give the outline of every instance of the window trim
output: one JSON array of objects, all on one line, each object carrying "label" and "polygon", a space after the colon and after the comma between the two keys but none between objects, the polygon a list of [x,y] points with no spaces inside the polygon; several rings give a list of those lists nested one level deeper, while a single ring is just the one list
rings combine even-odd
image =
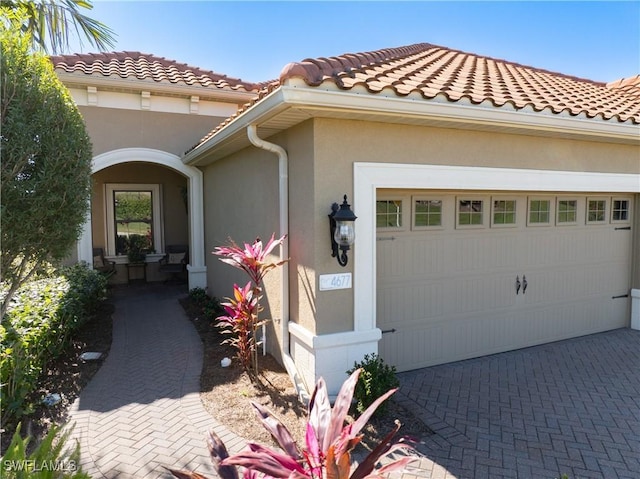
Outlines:
[{"label": "window trim", "polygon": [[[527,196],[527,212],[526,223],[528,227],[549,227],[554,225],[555,211],[555,202],[553,196]],[[531,222],[531,201],[549,201],[549,218],[547,222]]]},{"label": "window trim", "polygon": [[[610,220],[612,224],[627,224],[631,223],[632,213],[632,199],[629,197],[615,196],[611,198],[610,216]],[[613,218],[614,212],[614,201],[627,201],[627,219],[621,220],[617,220]]]},{"label": "window trim", "polygon": [[[561,196],[556,198],[556,203],[555,218],[556,226],[574,226],[578,224],[579,213],[580,205],[580,198],[571,196],[572,197],[568,197]],[[561,201],[571,201],[575,202],[575,217],[574,221],[565,221],[561,222],[559,217],[561,212],[560,211],[560,205],[559,207]]]},{"label": "window trim", "polygon": [[[438,196],[430,196],[416,195],[411,197],[411,229],[415,231],[436,230],[441,230],[445,228],[447,218],[446,213],[446,202],[444,197]],[[418,201],[440,201],[441,205],[440,219],[441,219],[440,225],[416,225],[416,216],[417,212],[416,203]]]},{"label": "window trim", "polygon": [[[518,198],[515,196],[493,196],[490,200],[491,211],[490,214],[491,215],[490,220],[492,228],[513,228],[518,226],[518,221],[519,217],[518,212]],[[495,201],[514,201],[514,222],[505,224],[499,223],[494,223]]]},{"label": "window trim", "polygon": [[[455,225],[456,229],[482,229],[487,227],[487,197],[483,196],[467,195],[462,196],[456,196],[455,201]],[[478,224],[460,224],[460,201],[482,201],[482,222]]]},{"label": "window trim", "polygon": [[153,246],[157,254],[164,251],[162,203],[162,185],[158,184],[152,184],[106,183],[104,186],[104,199],[106,228],[105,228],[107,251],[107,255],[111,256],[115,256],[116,246],[115,241],[115,219],[113,199],[113,193],[116,191],[152,191],[152,205],[153,221],[152,226],[154,242]]},{"label": "window trim", "polygon": [[[393,196],[385,195],[387,196],[376,197],[376,208],[375,212],[376,226],[376,231],[402,231],[406,230],[406,217],[405,199],[407,198],[397,196]],[[401,210],[399,216],[400,216],[401,226],[377,226],[377,201],[387,201],[400,202],[400,208]]]},{"label": "window trim", "polygon": [[[609,223],[610,217],[609,208],[610,210],[610,198],[603,196],[587,196],[585,204],[585,224],[590,225],[605,225]],[[593,220],[589,220],[589,212],[590,214],[589,205],[589,201],[604,201],[605,205],[604,212],[604,219],[601,221]]]}]

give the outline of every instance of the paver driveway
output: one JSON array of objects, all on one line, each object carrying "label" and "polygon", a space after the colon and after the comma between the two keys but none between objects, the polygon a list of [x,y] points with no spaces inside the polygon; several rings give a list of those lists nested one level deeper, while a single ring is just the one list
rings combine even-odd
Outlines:
[{"label": "paver driveway", "polygon": [[571,479],[594,478],[605,479],[640,478],[640,332],[627,329],[613,331],[486,357],[443,365],[400,374],[401,386],[399,398],[437,432],[419,448],[427,457],[421,461],[422,472],[416,477],[472,479],[534,478],[551,479],[567,474]]},{"label": "paver driveway", "polygon": [[[640,332],[626,329],[475,359],[400,374],[401,389],[396,398],[409,407],[435,431],[418,449],[424,454],[416,474],[403,474],[402,479],[422,478],[491,479],[515,478],[554,479],[566,473],[571,479],[594,478],[640,478]],[[121,289],[116,292],[112,349],[104,364],[71,408],[71,422],[77,423],[73,435],[80,441],[82,467],[96,479],[134,479],[171,477],[162,466],[175,466],[197,470],[213,477],[203,434],[213,428],[234,453],[242,448],[245,443],[204,411],[199,398],[199,380],[203,350],[198,336],[176,299],[187,291],[162,285],[149,286]]]}]

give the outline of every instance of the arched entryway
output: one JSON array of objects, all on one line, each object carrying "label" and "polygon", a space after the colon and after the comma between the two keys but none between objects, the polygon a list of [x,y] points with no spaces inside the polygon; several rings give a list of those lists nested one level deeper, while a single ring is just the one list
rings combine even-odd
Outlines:
[{"label": "arched entryway", "polygon": [[[130,163],[147,163],[166,167],[186,177],[188,185],[187,191],[188,195],[187,200],[189,239],[189,252],[188,277],[189,289],[197,287],[206,288],[206,270],[204,248],[203,201],[203,184],[202,173],[199,169],[183,164],[179,157],[173,154],[157,150],[145,148],[124,148],[100,154],[93,159],[92,175],[110,167]],[[78,243],[78,259],[91,264],[93,259],[92,216],[90,212],[83,228],[83,233]]]}]

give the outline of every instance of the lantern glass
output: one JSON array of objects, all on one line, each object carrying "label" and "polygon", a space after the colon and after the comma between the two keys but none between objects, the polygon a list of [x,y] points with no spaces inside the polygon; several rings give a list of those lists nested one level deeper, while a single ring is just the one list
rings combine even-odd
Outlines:
[{"label": "lantern glass", "polygon": [[353,221],[337,221],[334,236],[335,241],[340,246],[351,246],[354,242],[355,238],[355,234]]}]

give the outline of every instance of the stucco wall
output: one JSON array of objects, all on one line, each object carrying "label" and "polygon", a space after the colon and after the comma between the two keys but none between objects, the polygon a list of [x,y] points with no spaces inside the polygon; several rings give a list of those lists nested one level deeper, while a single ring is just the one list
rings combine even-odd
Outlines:
[{"label": "stucco wall", "polygon": [[291,258],[290,269],[290,320],[303,326],[314,333],[316,325],[316,314],[318,307],[316,303],[317,275],[318,236],[329,238],[327,228],[318,229],[316,218],[323,215],[316,200],[313,134],[313,121],[307,121],[291,129],[284,135],[280,135],[270,139],[286,148],[289,156],[289,194],[291,199],[289,207],[289,254]]},{"label": "stucco wall", "polygon": [[[273,233],[278,234],[278,160],[275,155],[255,148],[248,148],[204,168],[204,209],[205,241],[208,291],[210,295],[220,298],[232,296],[234,283],[244,287],[249,278],[245,273],[221,262],[211,253],[215,247],[228,244],[230,238],[241,245],[245,242],[252,243],[258,236],[266,244]],[[268,327],[268,349],[276,358],[279,350],[273,336],[279,328],[280,305],[279,274],[276,269],[265,278],[264,312],[260,314],[262,318],[277,318]],[[277,256],[273,256],[273,260],[277,260]]]},{"label": "stucco wall", "polygon": [[216,117],[144,111],[79,106],[79,108],[85,120],[89,134],[92,140],[94,156],[116,149],[134,147],[150,148],[168,152],[180,156],[194,145],[224,119]]},{"label": "stucco wall", "polygon": [[[331,202],[340,200],[343,193],[353,197],[353,162],[369,162],[473,166],[626,173],[640,173],[640,149],[635,146],[551,138],[427,127],[397,125],[347,120],[315,119],[313,123],[314,153],[314,201],[318,208],[326,205],[327,212]],[[321,292],[315,289],[316,334],[326,334],[353,330],[353,290]],[[316,234],[316,274],[351,271],[351,265],[341,269],[330,255],[327,234]],[[314,222],[317,232],[327,230],[325,213],[317,211]],[[291,203],[296,204],[306,200],[299,195],[291,197]],[[291,171],[290,183],[294,184],[300,179]],[[314,332],[303,317],[299,322]],[[638,284],[640,273],[635,272],[634,284]],[[636,239],[636,259],[638,256],[638,240]],[[290,161],[294,163],[298,160],[291,156]]]},{"label": "stucco wall", "polygon": [[[639,150],[637,146],[500,133],[400,125],[355,121],[319,119],[314,123],[318,154],[335,179],[335,167],[346,162],[360,161],[398,163],[438,164],[470,166],[546,169],[555,170],[632,173],[640,173]],[[352,174],[351,169],[345,172],[343,167],[340,172]]]},{"label": "stucco wall", "polygon": [[[345,370],[364,354],[374,349],[378,339],[373,331],[354,331],[354,289],[319,291],[318,279],[321,274],[354,272],[354,250],[350,252],[350,264],[343,269],[331,255],[327,215],[333,202],[341,202],[343,193],[353,202],[354,162],[472,166],[569,171],[640,173],[639,148],[633,146],[536,137],[532,136],[458,130],[430,127],[406,126],[347,120],[312,119],[267,139],[285,148],[289,158],[289,190],[290,318],[292,322],[291,353],[298,368],[310,388],[318,375],[323,375],[335,386],[342,382]],[[250,147],[204,168],[206,248],[210,251],[231,237],[238,241],[249,241],[258,235],[265,239],[278,229],[278,162],[275,155]],[[245,284],[245,275],[207,255],[209,293],[219,297],[229,296],[233,282]],[[267,316],[279,318],[278,275],[272,273],[267,284]],[[282,325],[279,321],[270,326],[270,334],[280,335]],[[270,351],[278,358],[275,341],[269,339]],[[636,235],[635,259],[639,257],[639,241]],[[354,284],[365,279],[353,276]],[[636,220],[640,205],[636,200]],[[635,283],[640,275],[636,267]]]}]

